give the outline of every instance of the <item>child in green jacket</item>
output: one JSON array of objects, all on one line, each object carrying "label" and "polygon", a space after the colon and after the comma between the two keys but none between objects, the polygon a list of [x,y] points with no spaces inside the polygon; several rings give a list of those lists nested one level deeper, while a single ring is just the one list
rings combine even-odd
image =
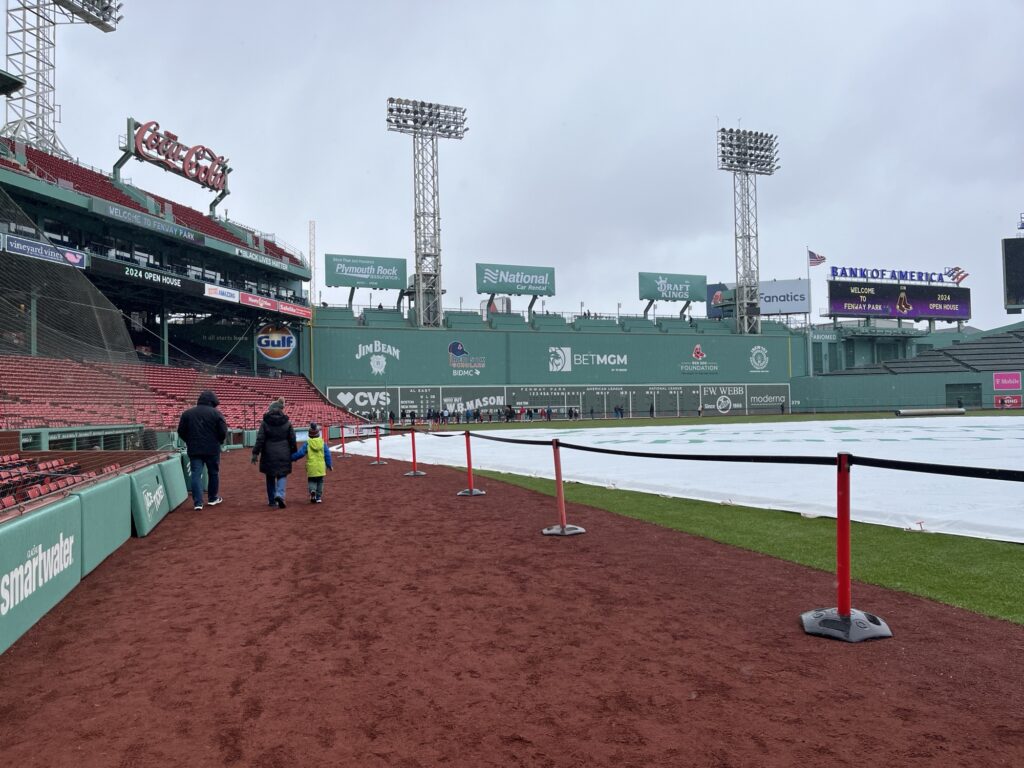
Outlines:
[{"label": "child in green jacket", "polygon": [[308,439],[299,450],[294,453],[291,458],[295,461],[305,456],[310,503],[322,503],[324,481],[327,471],[332,469],[332,462],[329,447],[320,434],[319,426],[314,422],[309,424]]}]

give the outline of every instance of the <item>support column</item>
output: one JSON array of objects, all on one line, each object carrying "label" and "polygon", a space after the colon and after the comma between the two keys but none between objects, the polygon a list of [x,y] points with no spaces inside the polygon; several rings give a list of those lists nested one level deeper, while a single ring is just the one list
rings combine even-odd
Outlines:
[{"label": "support column", "polygon": [[161,344],[161,351],[162,363],[165,367],[169,365],[169,327],[168,314],[166,308],[166,299],[162,297],[161,306],[161,321],[162,325]]},{"label": "support column", "polygon": [[30,310],[29,325],[30,347],[30,353],[33,357],[38,355],[38,341],[37,337],[38,323],[37,315],[38,301],[37,293],[34,289],[30,296]]}]

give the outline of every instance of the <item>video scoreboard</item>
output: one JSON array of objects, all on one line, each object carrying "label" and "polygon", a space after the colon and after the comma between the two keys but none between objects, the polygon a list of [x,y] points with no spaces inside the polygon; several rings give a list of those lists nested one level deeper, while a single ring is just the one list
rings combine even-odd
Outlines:
[{"label": "video scoreboard", "polygon": [[951,321],[966,320],[971,318],[970,289],[950,284],[915,284],[883,283],[864,281],[829,281],[829,316],[840,317],[877,317],[881,318],[919,320],[938,319]]}]

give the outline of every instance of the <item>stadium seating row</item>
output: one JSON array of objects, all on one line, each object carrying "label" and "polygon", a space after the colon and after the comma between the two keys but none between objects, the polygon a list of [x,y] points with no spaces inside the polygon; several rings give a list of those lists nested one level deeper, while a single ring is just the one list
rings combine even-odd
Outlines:
[{"label": "stadium seating row", "polygon": [[198,393],[205,389],[214,390],[221,402],[220,408],[231,428],[256,428],[271,399],[284,396],[292,422],[298,425],[314,421],[328,425],[353,424],[360,420],[343,409],[332,405],[302,376],[287,375],[277,378],[234,375],[207,375],[194,369],[159,366],[85,362],[29,356],[0,356],[0,428],[15,429],[74,426],[93,424],[141,424],[157,431],[174,430],[182,411],[195,404]]}]

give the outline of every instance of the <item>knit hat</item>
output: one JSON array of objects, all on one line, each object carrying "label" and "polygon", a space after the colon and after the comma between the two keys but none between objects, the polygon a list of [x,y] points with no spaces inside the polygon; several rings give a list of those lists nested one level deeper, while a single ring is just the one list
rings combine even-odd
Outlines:
[{"label": "knit hat", "polygon": [[310,437],[315,437],[319,435],[319,425],[315,422],[310,422],[308,433]]},{"label": "knit hat", "polygon": [[270,403],[268,410],[273,411],[283,411],[285,406],[285,401],[283,397],[278,398]]}]

